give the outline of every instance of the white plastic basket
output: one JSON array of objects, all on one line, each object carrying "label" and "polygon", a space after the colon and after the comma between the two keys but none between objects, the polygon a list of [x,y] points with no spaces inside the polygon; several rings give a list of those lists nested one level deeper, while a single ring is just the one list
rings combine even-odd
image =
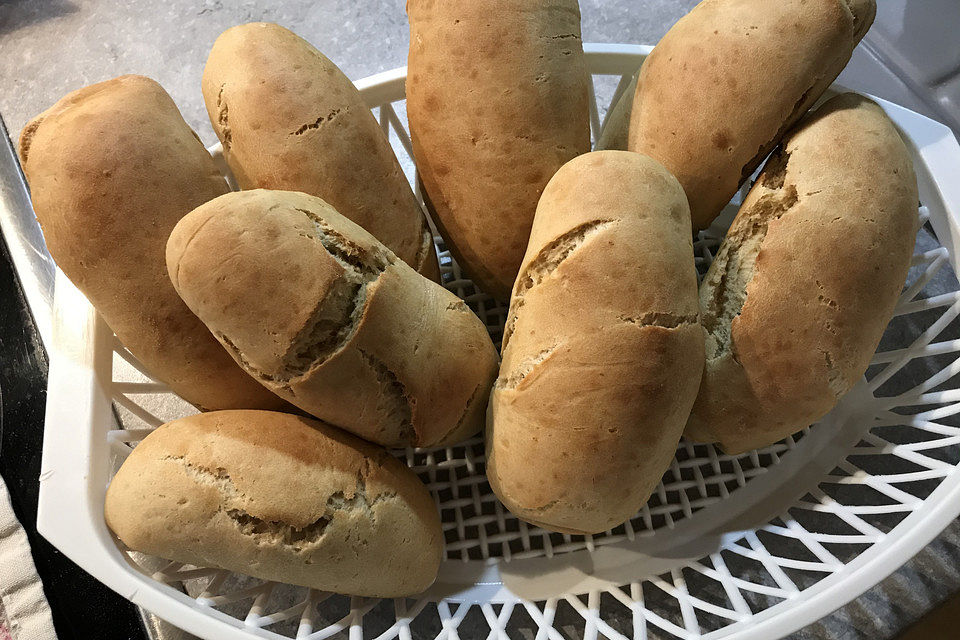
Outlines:
[{"label": "white plastic basket", "polygon": [[[518,521],[498,503],[485,481],[480,437],[456,447],[398,452],[429,486],[441,509],[447,553],[437,583],[420,597],[385,601],[341,596],[148,558],[125,550],[106,528],[102,512],[107,483],[131,447],[160,422],[191,411],[163,386],[146,378],[84,298],[60,273],[58,277],[38,518],[38,530],[76,563],[130,600],[202,638],[323,638],[376,639],[516,637],[557,640],[561,638],[776,638],[830,613],[885,577],[930,541],[960,510],[960,391],[952,380],[960,370],[960,340],[937,339],[960,314],[960,287],[956,282],[960,175],[960,148],[948,128],[896,105],[879,101],[901,129],[915,159],[922,202],[918,251],[895,316],[865,378],[821,424],[765,449],[737,456],[722,455],[712,446],[681,442],[676,458],[647,506],[626,524],[596,537],[552,534]],[[405,68],[360,80],[357,85],[392,137],[405,168],[412,169],[403,106]],[[620,45],[586,45],[587,59],[596,84],[621,91],[650,48]],[[441,263],[447,286],[468,301],[498,340],[506,310],[478,292],[443,251]],[[702,233],[696,244],[698,269],[704,272],[723,233],[722,222]],[[595,135],[601,119],[594,103],[591,120]]]}]

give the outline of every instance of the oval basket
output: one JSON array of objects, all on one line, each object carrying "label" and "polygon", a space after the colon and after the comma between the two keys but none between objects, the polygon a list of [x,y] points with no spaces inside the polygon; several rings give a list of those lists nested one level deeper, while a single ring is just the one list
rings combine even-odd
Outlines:
[{"label": "oval basket", "polygon": [[[952,379],[960,370],[960,340],[943,337],[959,335],[960,288],[955,277],[960,165],[960,150],[949,129],[909,110],[879,101],[900,128],[915,159],[922,202],[916,254],[896,314],[863,381],[820,423],[771,447],[737,456],[723,455],[712,446],[680,442],[675,459],[648,504],[626,524],[597,536],[556,535],[516,520],[495,498],[485,480],[483,442],[478,437],[456,447],[396,452],[427,482],[442,514],[447,554],[436,585],[416,598],[381,600],[341,596],[148,557],[125,550],[106,528],[102,514],[106,485],[131,448],[161,422],[193,412],[164,386],[146,377],[84,298],[62,275],[58,274],[38,520],[38,530],[70,558],[121,595],[202,638],[342,638],[388,640],[394,638],[617,638],[770,638],[782,636],[833,611],[885,577],[930,541],[960,510],[960,392]],[[411,179],[414,173],[403,107],[405,69],[396,69],[356,83],[381,122]],[[585,45],[595,89],[591,119],[594,135],[601,128],[596,93],[615,100],[650,49],[638,45]],[[478,291],[439,244],[445,285],[469,303],[498,343],[506,309]],[[698,269],[704,273],[741,196],[712,227],[695,242]]]}]

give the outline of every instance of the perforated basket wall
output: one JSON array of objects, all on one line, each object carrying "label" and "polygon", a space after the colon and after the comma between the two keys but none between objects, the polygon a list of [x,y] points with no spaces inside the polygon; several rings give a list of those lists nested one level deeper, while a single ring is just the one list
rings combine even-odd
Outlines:
[{"label": "perforated basket wall", "polygon": [[[106,483],[135,444],[160,423],[193,411],[158,382],[150,380],[62,275],[58,281],[56,347],[51,355],[51,376],[39,526],[43,534],[85,568],[124,595],[193,633],[211,638],[324,638],[377,639],[510,637],[515,638],[770,638],[782,635],[838,607],[895,569],[960,511],[960,395],[953,378],[960,369],[960,294],[951,256],[956,195],[939,176],[960,167],[960,149],[945,128],[893,105],[884,104],[902,129],[916,157],[923,203],[918,212],[922,224],[907,285],[866,377],[822,423],[770,447],[738,456],[723,455],[712,446],[683,442],[649,503],[626,524],[594,537],[553,534],[518,521],[498,503],[485,479],[483,441],[478,437],[456,447],[395,452],[428,484],[442,514],[447,556],[437,584],[418,598],[384,601],[342,596],[154,559],[124,550],[103,525],[101,512]],[[359,82],[412,178],[413,169],[403,107],[403,69]],[[588,57],[602,105],[617,97],[648,48],[587,45]],[[439,243],[445,285],[469,303],[499,344],[506,309],[477,290]],[[741,196],[695,243],[698,270],[704,274]],[[595,103],[591,118],[595,134],[601,122]]]}]

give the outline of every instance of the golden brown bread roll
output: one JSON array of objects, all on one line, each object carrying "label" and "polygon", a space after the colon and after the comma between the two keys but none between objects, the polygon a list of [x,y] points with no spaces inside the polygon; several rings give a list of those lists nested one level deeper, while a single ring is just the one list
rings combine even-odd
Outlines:
[{"label": "golden brown bread roll", "polygon": [[814,103],[849,61],[853,50],[872,24],[877,9],[873,0],[705,0],[672,27],[647,58],[641,70],[631,115],[629,148],[657,159],[678,178],[688,197],[695,231],[707,227],[788,130]]},{"label": "golden brown bread roll", "polygon": [[226,161],[242,189],[264,188],[304,192],[325,199],[341,213],[371,233],[418,272],[439,282],[437,256],[424,214],[380,126],[352,82],[322,53],[287,29],[271,23],[251,23],[230,28],[217,38],[206,64],[201,85],[211,123],[221,141]]},{"label": "golden brown bread roll", "polygon": [[407,0],[411,36],[406,89],[408,115],[414,153],[428,206],[449,248],[465,271],[487,293],[507,300],[522,259],[540,192],[559,167],[576,155],[589,151],[588,77],[582,51],[578,0],[494,0],[486,2],[467,0]]},{"label": "golden brown bread roll", "polygon": [[26,125],[20,137],[19,156],[30,186],[33,205],[50,253],[67,277],[83,292],[125,346],[158,378],[189,402],[206,409],[229,408],[279,409],[290,406],[259,385],[237,366],[200,321],[186,307],[169,282],[163,258],[167,236],[181,217],[197,206],[229,190],[213,161],[167,94],[156,82],[141,76],[124,76],[72,92]]},{"label": "golden brown bread roll", "polygon": [[218,411],[179,419],[157,428],[134,449],[108,487],[104,511],[108,526],[130,549],[202,567],[218,567],[262,578],[347,594],[374,597],[396,597],[416,594],[430,585],[436,577],[442,553],[442,533],[435,503],[413,472],[382,449],[322,423],[305,418],[267,411]]},{"label": "golden brown bread roll", "polygon": [[496,495],[519,518],[550,529],[570,533],[599,533],[626,521],[644,504],[672,459],[697,390],[703,363],[703,334],[697,316],[697,287],[688,208],[680,184],[662,166],[647,157],[623,151],[602,151],[581,156],[564,165],[548,184],[540,200],[524,262],[513,293],[504,343],[502,368],[489,400],[487,439],[487,476]]},{"label": "golden brown bread roll", "polygon": [[371,441],[390,446],[430,446],[455,442],[476,433],[482,426],[484,408],[499,359],[484,325],[463,301],[439,285],[417,274],[372,236],[318,198],[295,192],[255,190],[224,195],[192,211],[175,227],[167,246],[167,266],[176,290],[244,368],[274,392],[309,413]]},{"label": "golden brown bread roll", "polygon": [[844,94],[829,101],[801,122],[772,156],[744,202],[700,288],[700,307],[707,338],[707,365],[686,433],[695,440],[719,442],[726,452],[736,453],[771,444],[821,418],[862,377],[889,320],[908,271],[917,227],[917,184],[910,155],[893,124],[877,104],[854,94]]}]

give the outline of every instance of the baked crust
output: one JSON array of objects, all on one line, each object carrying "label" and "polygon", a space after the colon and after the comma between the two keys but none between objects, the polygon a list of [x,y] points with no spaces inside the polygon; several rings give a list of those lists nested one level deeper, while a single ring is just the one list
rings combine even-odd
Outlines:
[{"label": "baked crust", "polygon": [[643,505],[672,460],[698,387],[704,359],[702,330],[698,322],[697,287],[688,210],[680,184],[660,165],[647,157],[623,151],[604,151],[583,155],[566,164],[547,185],[539,204],[528,248],[512,296],[500,374],[491,394],[487,435],[487,476],[499,499],[518,517],[548,529],[579,533],[599,533],[624,522]]},{"label": "baked crust", "polygon": [[862,377],[889,321],[907,274],[917,231],[917,184],[910,155],[892,122],[877,104],[854,93],[835,97],[804,119],[772,156],[744,202],[702,284],[700,294],[701,313],[707,334],[707,362],[700,391],[685,433],[695,440],[719,442],[726,452],[737,453],[773,443],[821,418]]},{"label": "baked crust", "polygon": [[73,91],[24,127],[18,152],[30,186],[34,209],[50,253],[63,272],[83,292],[124,345],[154,375],[190,403],[205,409],[232,408],[282,409],[290,407],[243,372],[180,299],[167,277],[164,255],[167,236],[180,219],[195,207],[229,190],[212,159],[162,87],[147,77],[123,76]]},{"label": "baked crust", "polygon": [[484,325],[460,298],[416,273],[366,231],[344,217],[319,198],[296,192],[254,190],[226,194],[194,210],[175,227],[167,246],[167,266],[175,287],[188,305],[249,373],[271,390],[307,412],[373,442],[391,446],[430,446],[458,441],[480,431],[486,399],[497,370],[498,356]]},{"label": "baked crust", "polygon": [[108,487],[104,511],[108,527],[131,549],[181,562],[236,571],[256,577],[351,595],[378,597],[398,597],[422,592],[436,577],[442,553],[442,534],[435,502],[413,472],[382,449],[322,423],[302,417],[266,411],[216,411],[175,420],[156,429],[134,449]]},{"label": "baked crust", "polygon": [[872,24],[876,11],[875,0],[705,0],[677,22],[656,46],[643,64],[632,109],[629,148],[657,159],[678,178],[689,199],[694,231],[706,228],[779,141],[783,134],[810,108],[845,67],[855,47]]},{"label": "baked crust", "polygon": [[407,5],[411,34],[406,85],[408,114],[414,154],[432,216],[452,253],[466,272],[485,292],[506,301],[521,263],[539,197],[548,180],[567,161],[590,150],[587,73],[582,51],[579,8],[576,0],[498,0],[483,2],[468,0],[408,0]]},{"label": "baked crust", "polygon": [[222,144],[226,161],[242,189],[263,188],[304,192],[322,198],[343,215],[367,230],[417,271],[436,282],[440,280],[437,258],[425,216],[383,131],[353,83],[323,54],[288,29],[269,23],[250,23],[229,28],[218,37],[207,60],[202,81],[203,98],[213,127]]}]

